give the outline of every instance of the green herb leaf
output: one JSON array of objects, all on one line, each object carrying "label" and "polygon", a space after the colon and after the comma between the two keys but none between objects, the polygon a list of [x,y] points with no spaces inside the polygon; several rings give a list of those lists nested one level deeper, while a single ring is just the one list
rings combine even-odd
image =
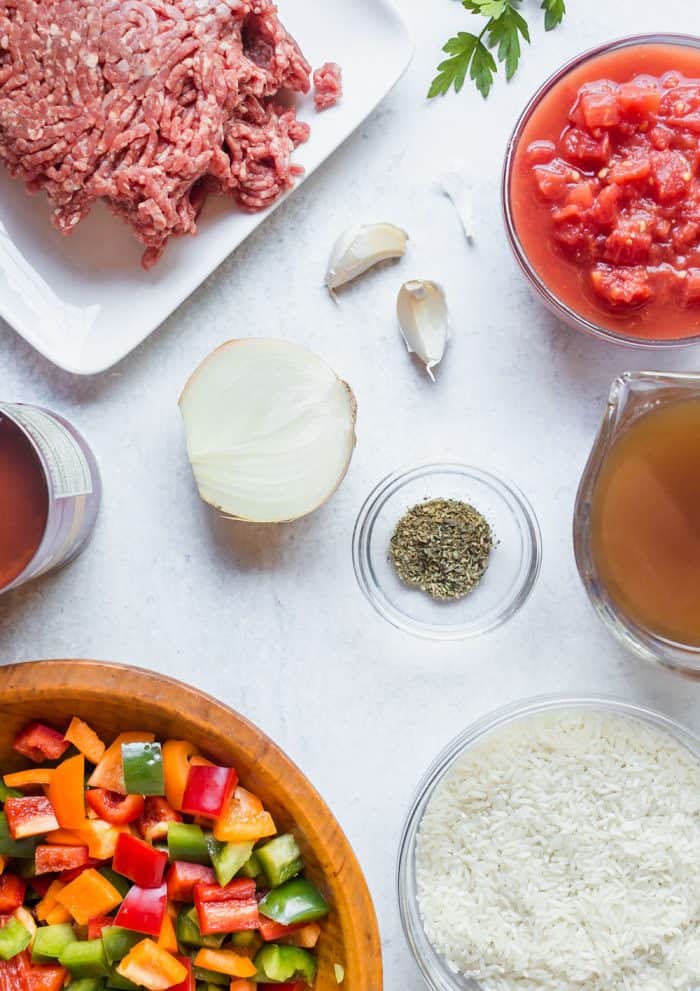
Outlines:
[{"label": "green herb leaf", "polygon": [[499,18],[508,6],[508,0],[462,0],[462,3],[465,8],[473,13],[490,18]]},{"label": "green herb leaf", "polygon": [[442,50],[451,55],[450,59],[445,60],[438,65],[438,74],[433,81],[428,92],[429,98],[445,94],[452,85],[457,93],[462,89],[475,48],[480,43],[478,38],[474,35],[466,32],[460,32],[459,34],[449,39]]},{"label": "green herb leaf", "polygon": [[497,46],[497,54],[498,60],[506,65],[506,75],[509,82],[517,68],[521,54],[520,35],[529,43],[530,39],[527,23],[514,7],[508,6],[498,19],[491,21],[489,29],[488,40],[489,46],[493,48]]},{"label": "green herb leaf", "polygon": [[483,97],[487,97],[493,83],[493,79],[497,69],[496,63],[488,48],[479,40],[473,52],[470,70],[470,77],[475,83],[477,88]]},{"label": "green herb leaf", "polygon": [[559,25],[562,21],[566,12],[566,7],[565,0],[542,0],[541,7],[545,12],[545,30],[550,31]]}]

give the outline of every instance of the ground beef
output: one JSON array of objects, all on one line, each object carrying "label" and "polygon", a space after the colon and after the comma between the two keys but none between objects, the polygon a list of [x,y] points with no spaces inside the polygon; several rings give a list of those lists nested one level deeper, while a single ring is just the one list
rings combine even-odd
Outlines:
[{"label": "ground beef", "polygon": [[308,138],[309,128],[283,100],[281,89],[305,93],[310,89],[310,68],[296,43],[282,25],[270,0],[0,0],[0,155],[13,175],[24,179],[30,191],[44,190],[50,201],[54,226],[69,234],[100,197],[129,224],[146,248],[142,262],[147,269],[156,262],[170,236],[195,233],[197,216],[208,193],[229,193],[243,210],[254,211],[270,206],[304,170],[290,160],[295,147]]},{"label": "ground beef", "polygon": [[314,101],[317,110],[321,111],[334,106],[342,96],[342,79],[340,66],[336,63],[327,62],[313,73],[314,92]]}]

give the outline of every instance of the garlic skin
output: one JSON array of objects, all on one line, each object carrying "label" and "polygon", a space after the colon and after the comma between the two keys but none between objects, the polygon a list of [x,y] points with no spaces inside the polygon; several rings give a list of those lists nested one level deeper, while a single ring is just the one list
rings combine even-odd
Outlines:
[{"label": "garlic skin", "polygon": [[408,234],[403,230],[389,223],[379,223],[370,225],[355,225],[346,230],[336,241],[331,251],[326,274],[326,285],[331,292],[356,278],[378,263],[387,259],[402,257],[405,253]]},{"label": "garlic skin", "polygon": [[444,356],[449,334],[447,302],[443,289],[434,281],[412,280],[402,285],[397,298],[397,316],[403,337],[409,352],[416,354],[425,365],[431,380],[436,381],[432,370]]},{"label": "garlic skin", "polygon": [[456,159],[449,163],[448,168],[439,176],[438,183],[442,191],[450,200],[458,216],[465,238],[471,244],[474,238],[474,222],[471,187],[465,176],[468,168],[464,161]]}]

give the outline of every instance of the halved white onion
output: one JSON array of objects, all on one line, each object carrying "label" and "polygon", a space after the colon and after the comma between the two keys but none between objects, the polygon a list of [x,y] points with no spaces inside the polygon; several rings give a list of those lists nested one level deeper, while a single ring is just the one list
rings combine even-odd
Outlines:
[{"label": "halved white onion", "polygon": [[348,468],[355,443],[356,404],[352,391],[321,358],[297,344],[277,339],[253,338],[228,341],[205,358],[188,380],[179,401],[185,428],[187,451],[201,498],[226,515],[251,522],[281,522],[297,519],[320,507],[338,487]]}]

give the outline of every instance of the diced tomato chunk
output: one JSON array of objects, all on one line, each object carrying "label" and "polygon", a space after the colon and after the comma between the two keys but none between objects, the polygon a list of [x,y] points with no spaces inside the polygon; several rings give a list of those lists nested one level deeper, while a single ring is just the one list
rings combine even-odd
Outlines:
[{"label": "diced tomato chunk", "polygon": [[666,151],[655,151],[650,154],[651,162],[652,180],[656,195],[661,203],[672,202],[685,194],[692,178],[692,173],[689,163],[682,153],[672,150]]},{"label": "diced tomato chunk", "polygon": [[621,193],[620,187],[615,183],[612,183],[602,188],[597,197],[591,211],[593,218],[597,224],[604,228],[613,224],[616,220],[618,216],[618,204],[620,199]]},{"label": "diced tomato chunk", "polygon": [[13,743],[13,749],[37,764],[47,760],[57,760],[63,755],[70,745],[58,731],[44,724],[37,722],[32,722],[23,728],[16,736]]},{"label": "diced tomato chunk", "polygon": [[565,162],[560,159],[555,159],[549,163],[535,166],[533,172],[538,190],[544,199],[554,202],[561,200],[565,197],[569,184],[573,181],[577,181],[579,177],[578,173]]},{"label": "diced tomato chunk", "polygon": [[579,92],[578,105],[574,110],[574,115],[578,112],[587,128],[591,129],[615,127],[620,121],[620,114],[614,87],[606,81],[583,86]]},{"label": "diced tomato chunk", "polygon": [[661,92],[657,84],[653,81],[646,85],[634,81],[629,83],[624,83],[619,86],[617,93],[617,102],[622,115],[627,116],[631,114],[642,116],[652,116],[658,112],[661,101]]},{"label": "diced tomato chunk", "polygon": [[616,226],[606,239],[604,257],[609,261],[617,265],[639,264],[647,261],[652,240],[651,236],[644,221],[623,221]]},{"label": "diced tomato chunk", "polygon": [[591,273],[591,280],[593,287],[597,294],[612,306],[631,306],[638,305],[647,301],[652,297],[653,293],[647,270],[641,267],[629,268],[616,268],[600,265],[596,265]]},{"label": "diced tomato chunk", "polygon": [[616,162],[610,169],[607,177],[608,181],[619,185],[646,180],[649,176],[651,171],[651,163],[648,156],[637,155],[633,155],[628,158]]},{"label": "diced tomato chunk", "polygon": [[700,268],[689,268],[684,281],[684,296],[686,304],[694,306],[700,304]]},{"label": "diced tomato chunk", "polygon": [[23,905],[26,887],[26,881],[13,874],[7,873],[0,876],[0,913],[11,913],[16,909]]},{"label": "diced tomato chunk", "polygon": [[608,163],[611,151],[610,135],[606,132],[597,138],[587,132],[575,127],[570,127],[567,131],[562,141],[562,147],[568,159],[581,166],[602,166]]}]

